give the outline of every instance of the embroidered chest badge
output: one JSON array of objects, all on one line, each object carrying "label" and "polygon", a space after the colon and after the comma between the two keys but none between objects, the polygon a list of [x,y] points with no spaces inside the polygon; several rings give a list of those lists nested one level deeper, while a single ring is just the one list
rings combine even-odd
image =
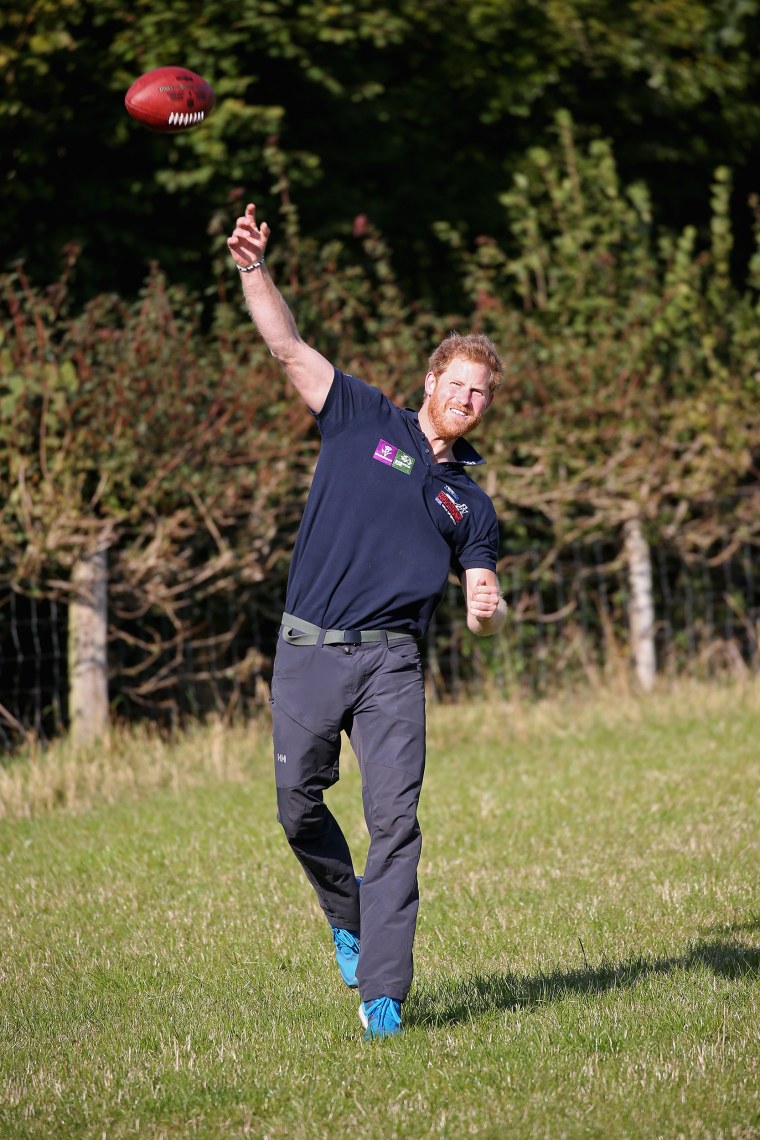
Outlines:
[{"label": "embroidered chest badge", "polygon": [[415,458],[404,452],[397,447],[382,439],[378,443],[374,454],[373,459],[389,466],[409,475],[415,462]]},{"label": "embroidered chest badge", "polygon": [[445,485],[445,489],[440,491],[436,497],[436,501],[444,509],[455,524],[461,522],[465,515],[469,513],[469,508],[466,503],[462,502],[459,496],[449,485]]}]

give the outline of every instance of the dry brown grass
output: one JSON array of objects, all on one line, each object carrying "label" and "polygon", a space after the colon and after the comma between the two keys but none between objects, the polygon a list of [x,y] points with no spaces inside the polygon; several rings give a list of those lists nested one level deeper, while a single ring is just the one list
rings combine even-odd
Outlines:
[{"label": "dry brown grass", "polygon": [[[37,744],[28,745],[0,769],[0,820],[36,817],[57,810],[82,811],[96,803],[113,803],[125,796],[138,797],[160,789],[180,790],[207,781],[245,782],[253,764],[268,763],[270,744],[269,715],[262,713],[259,718],[227,725],[217,718],[199,724],[172,738],[150,726],[118,727],[96,744],[77,746],[64,737],[44,748]],[[577,739],[599,726],[612,729],[655,721],[667,724],[677,704],[678,712],[698,721],[723,714],[730,717],[742,710],[760,715],[760,677],[722,683],[689,681],[665,683],[647,697],[621,688],[589,690],[583,693],[564,693],[540,701],[521,699],[506,700],[489,696],[459,704],[430,704],[428,737],[431,748],[456,751],[465,742],[502,735],[518,743],[538,739]]]},{"label": "dry brown grass", "polygon": [[9,764],[0,768],[0,820],[37,817],[56,810],[84,811],[96,803],[114,803],[126,796],[139,797],[160,789],[178,790],[209,781],[243,782],[250,770],[251,758],[268,748],[268,724],[263,720],[229,726],[216,719],[195,725],[179,737],[171,738],[151,726],[142,725],[116,728],[104,739],[87,745],[77,745],[64,737],[44,747],[34,743],[15,755]]}]

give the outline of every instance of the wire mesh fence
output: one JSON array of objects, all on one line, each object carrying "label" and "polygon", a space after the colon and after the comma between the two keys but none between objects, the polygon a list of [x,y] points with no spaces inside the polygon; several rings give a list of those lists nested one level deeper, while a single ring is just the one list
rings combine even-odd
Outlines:
[{"label": "wire mesh fence", "polygon": [[[500,576],[511,614],[502,635],[480,640],[467,632],[460,588],[454,584],[436,614],[422,648],[429,693],[434,700],[460,699],[484,690],[505,698],[521,693],[542,695],[573,683],[597,684],[629,675],[627,575],[616,550],[599,545],[573,548],[547,564],[538,549],[503,561]],[[149,718],[175,727],[188,717],[251,711],[266,705],[280,614],[270,586],[265,597],[257,587],[224,598],[197,615],[194,637],[178,644],[175,631],[153,616],[149,627],[113,630],[109,652],[109,692],[114,716],[125,719]],[[668,676],[755,673],[760,665],[760,589],[756,583],[757,551],[747,544],[723,562],[686,562],[665,548],[652,550],[658,673]],[[0,598],[0,747],[7,749],[29,733],[43,741],[67,729],[68,673],[67,607],[60,602],[24,597],[8,589]],[[153,645],[149,670],[134,646]]]}]

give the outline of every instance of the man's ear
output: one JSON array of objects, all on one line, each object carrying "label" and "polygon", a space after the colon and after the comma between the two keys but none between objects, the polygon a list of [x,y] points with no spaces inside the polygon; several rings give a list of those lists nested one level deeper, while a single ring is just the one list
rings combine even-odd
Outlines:
[{"label": "man's ear", "polygon": [[437,380],[432,371],[428,371],[425,377],[424,388],[426,395],[431,395],[435,390]]}]

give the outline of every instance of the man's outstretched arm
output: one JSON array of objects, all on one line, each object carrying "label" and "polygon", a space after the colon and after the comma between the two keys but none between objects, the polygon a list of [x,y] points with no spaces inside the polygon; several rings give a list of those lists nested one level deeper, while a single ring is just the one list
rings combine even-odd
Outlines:
[{"label": "man's outstretched arm", "polygon": [[[317,413],[321,411],[333,380],[334,372],[333,366],[323,355],[302,340],[291,312],[262,262],[259,267],[240,273],[246,304],[256,327],[275,358],[283,365],[292,383],[310,408]],[[257,224],[254,204],[248,204],[244,215],[238,218],[234,229],[227,243],[236,265],[243,270],[263,260],[270,232],[267,223]]]}]

